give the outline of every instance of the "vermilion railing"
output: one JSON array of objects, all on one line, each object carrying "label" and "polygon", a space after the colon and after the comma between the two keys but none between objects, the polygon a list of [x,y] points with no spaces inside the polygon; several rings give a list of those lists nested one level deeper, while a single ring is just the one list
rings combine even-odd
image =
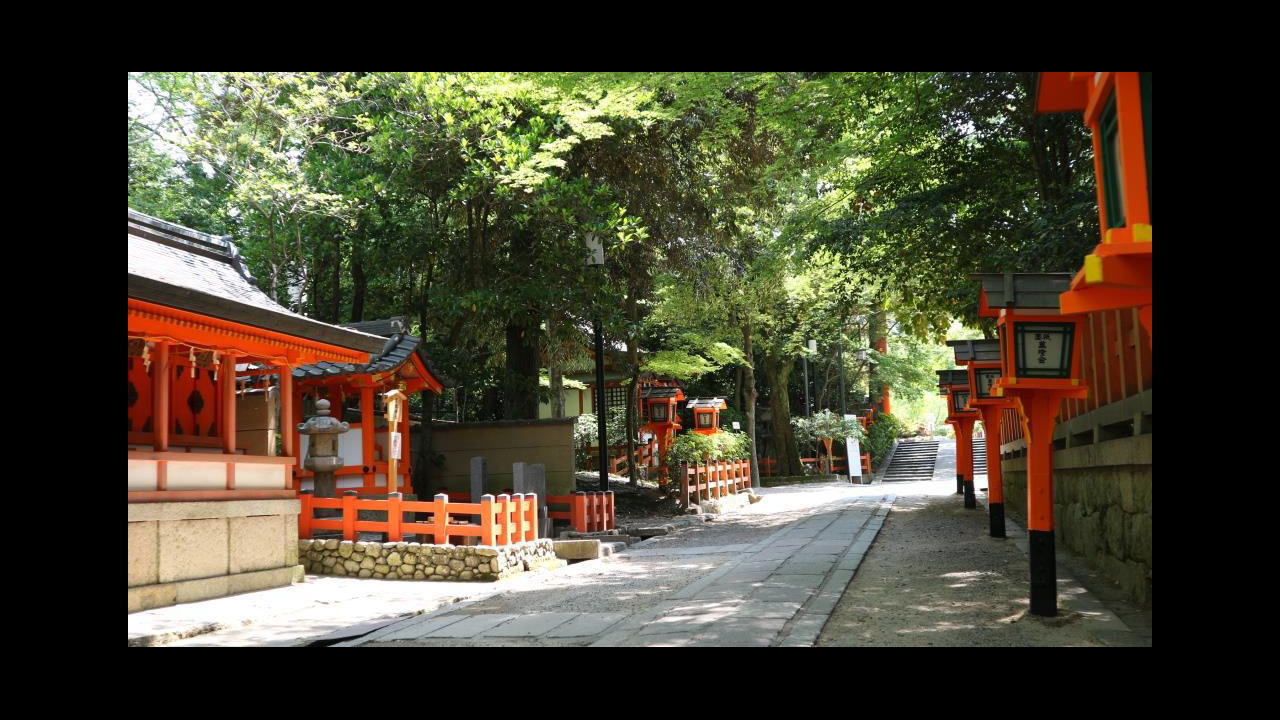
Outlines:
[{"label": "vermilion railing", "polygon": [[750,462],[746,460],[741,461],[682,464],[686,469],[682,472],[677,472],[681,480],[681,489],[679,499],[681,507],[688,508],[691,503],[691,495],[699,502],[705,499],[715,499],[738,493],[750,488],[751,484]]},{"label": "vermilion railing", "polygon": [[[357,531],[387,533],[389,541],[400,542],[408,535],[422,535],[435,544],[448,544],[451,538],[479,537],[482,545],[499,546],[537,539],[537,499],[535,494],[483,495],[479,503],[451,502],[447,494],[436,494],[434,501],[404,501],[397,492],[385,500],[360,499],[355,491],[345,491],[342,498],[317,498],[309,491],[303,491],[299,497],[302,507],[298,525],[300,539],[310,539],[316,530],[339,530],[345,540],[355,540]],[[359,520],[359,511],[377,511],[387,513],[387,521]],[[429,513],[432,518],[425,522],[407,522],[402,519],[405,512]],[[342,511],[341,518],[315,518],[315,509],[337,509]],[[468,520],[457,523],[452,516],[467,516]],[[473,517],[479,517],[479,523],[471,522]]]},{"label": "vermilion railing", "polygon": [[[548,516],[550,520],[567,520],[572,528],[579,532],[592,532],[616,529],[615,495],[613,491],[601,492],[583,492],[579,491],[569,495],[547,496]],[[470,500],[470,495],[465,493],[455,493],[451,496],[463,502]],[[567,506],[567,510],[551,510],[552,505]]]}]

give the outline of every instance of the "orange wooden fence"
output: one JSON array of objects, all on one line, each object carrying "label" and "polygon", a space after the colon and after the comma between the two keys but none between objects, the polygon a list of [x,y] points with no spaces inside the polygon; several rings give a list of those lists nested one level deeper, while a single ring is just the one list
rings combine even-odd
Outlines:
[{"label": "orange wooden fence", "polygon": [[566,511],[549,511],[549,516],[552,520],[559,519],[569,520],[571,527],[580,532],[592,532],[615,529],[616,525],[614,495],[612,491],[598,492],[578,492],[565,496],[547,496],[548,504],[566,505],[570,508]]},{"label": "orange wooden fence", "polygon": [[681,507],[689,508],[691,493],[697,501],[724,497],[731,493],[736,494],[751,487],[750,461],[742,461],[683,464],[686,470],[677,473],[681,479],[681,489],[679,497]]},{"label": "orange wooden fence", "polygon": [[[592,532],[616,529],[615,497],[613,491],[601,492],[578,492],[568,495],[554,496],[548,495],[546,499],[548,506],[548,516],[550,520],[567,520],[573,529],[580,532]],[[451,496],[460,502],[468,502],[471,495],[464,493],[455,493]],[[552,505],[567,506],[566,510],[551,510]]]},{"label": "orange wooden fence", "polygon": [[[438,493],[433,501],[404,501],[401,493],[394,493],[386,500],[360,499],[355,491],[348,490],[339,498],[317,498],[309,491],[303,491],[299,496],[302,506],[299,522],[299,538],[310,539],[315,530],[339,530],[345,540],[355,540],[357,532],[383,532],[392,543],[402,541],[406,535],[421,535],[438,545],[449,543],[451,538],[479,537],[482,545],[499,546],[537,539],[537,499],[535,494],[484,495],[479,503],[450,502],[448,495]],[[377,511],[387,513],[387,521],[363,521],[358,519],[358,511]],[[314,512],[317,508],[342,510],[341,518],[314,518]],[[402,519],[405,512],[430,513],[431,519],[424,522],[407,522]],[[453,515],[480,517],[480,523],[454,522]]]}]

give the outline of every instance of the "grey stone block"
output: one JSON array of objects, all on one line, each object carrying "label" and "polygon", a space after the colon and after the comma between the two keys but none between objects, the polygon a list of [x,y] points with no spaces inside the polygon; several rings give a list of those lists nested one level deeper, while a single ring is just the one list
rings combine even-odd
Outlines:
[{"label": "grey stone block", "polygon": [[375,641],[415,640],[444,627],[454,624],[470,617],[469,615],[455,615],[453,616],[440,616],[423,619],[417,618],[391,629],[390,632],[367,639]]},{"label": "grey stone block", "polygon": [[434,638],[468,638],[473,637],[489,629],[518,617],[513,614],[483,614],[470,616],[459,622],[448,625],[426,635],[425,637]]},{"label": "grey stone block", "polygon": [[800,587],[761,587],[753,591],[748,598],[752,600],[771,602],[790,602],[805,603],[808,599],[817,592],[813,589]]},{"label": "grey stone block", "polygon": [[535,637],[540,636],[577,617],[579,613],[538,613],[519,617],[480,633],[479,637]]},{"label": "grey stone block", "polygon": [[545,634],[547,638],[587,637],[603,633],[629,615],[625,613],[583,613]]}]

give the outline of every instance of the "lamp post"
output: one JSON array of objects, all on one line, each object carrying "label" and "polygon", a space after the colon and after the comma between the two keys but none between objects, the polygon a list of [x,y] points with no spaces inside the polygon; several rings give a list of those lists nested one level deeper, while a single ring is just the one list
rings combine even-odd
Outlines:
[{"label": "lamp post", "polygon": [[972,428],[978,418],[978,414],[966,408],[970,395],[968,383],[968,374],[966,370],[938,370],[940,390],[947,396],[948,414],[946,421],[954,427],[956,434],[957,494],[964,495],[964,506],[969,509],[977,509],[973,477]]},{"label": "lamp post", "polygon": [[1070,287],[1071,274],[1004,274],[971,275],[981,283],[979,315],[999,317],[997,325],[1001,347],[1001,373],[992,386],[994,395],[1017,402],[1024,421],[1027,456],[1027,527],[1030,547],[1031,613],[1042,616],[1056,616],[1056,563],[1053,509],[1052,438],[1063,398],[1087,398],[1088,388],[1080,378],[1079,316],[1060,315],[1059,296]]},{"label": "lamp post", "polygon": [[[599,459],[600,491],[605,492],[609,491],[607,447],[606,409],[606,395],[604,375],[604,342],[601,312],[597,311],[594,323],[595,345],[596,383],[597,390],[596,401]],[[604,259],[604,249],[602,241],[593,233],[586,235],[586,244],[590,254],[586,264],[598,268],[603,275]]]},{"label": "lamp post", "polygon": [[984,425],[987,448],[987,462],[989,533],[992,538],[1006,538],[1003,497],[1000,419],[1004,410],[1014,406],[1012,402],[993,395],[994,383],[1000,374],[1000,343],[995,340],[961,340],[946,342],[954,351],[956,364],[968,367],[968,388],[971,393],[968,404],[979,412]]}]

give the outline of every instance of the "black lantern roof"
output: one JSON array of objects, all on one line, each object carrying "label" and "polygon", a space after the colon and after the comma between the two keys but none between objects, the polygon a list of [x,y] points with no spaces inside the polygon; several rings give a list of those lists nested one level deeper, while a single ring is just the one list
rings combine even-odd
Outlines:
[{"label": "black lantern roof", "polygon": [[967,362],[998,362],[1001,358],[999,340],[949,340],[945,343],[953,349],[956,363]]},{"label": "black lantern roof", "polygon": [[1050,309],[1060,312],[1059,295],[1069,290],[1073,275],[1069,273],[983,273],[970,275],[971,279],[978,280],[986,296],[987,306],[993,310],[1008,307],[1019,309]]},{"label": "black lantern roof", "polygon": [[692,409],[723,409],[727,408],[727,404],[724,398],[719,397],[702,399],[696,398],[689,399],[685,408]]},{"label": "black lantern roof", "polygon": [[645,388],[642,392],[642,399],[648,400],[651,399],[659,399],[676,398],[682,393],[682,389],[678,387],[665,387],[655,386]]},{"label": "black lantern roof", "polygon": [[959,384],[964,385],[968,385],[968,371],[963,368],[958,370],[944,370],[936,371],[938,378],[939,386],[946,386]]}]

